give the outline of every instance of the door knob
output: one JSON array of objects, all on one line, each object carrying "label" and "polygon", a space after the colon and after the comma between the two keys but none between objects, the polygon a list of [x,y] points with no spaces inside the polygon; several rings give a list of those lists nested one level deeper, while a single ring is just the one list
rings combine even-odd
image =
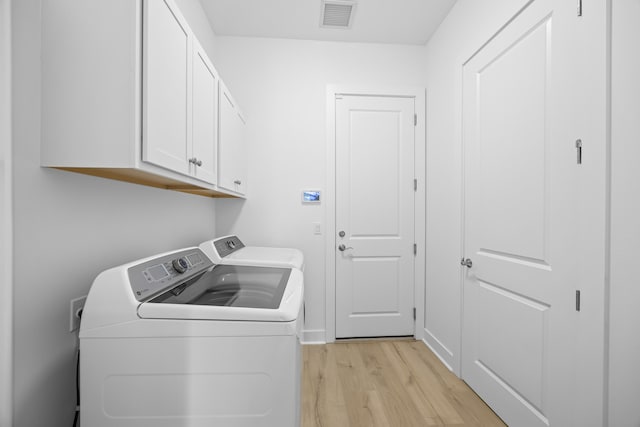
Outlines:
[{"label": "door knob", "polygon": [[338,248],[340,251],[344,251],[348,249],[353,249],[353,247],[347,247],[343,244],[340,244],[338,247]]},{"label": "door knob", "polygon": [[461,265],[466,267],[471,268],[473,264],[471,259],[467,258],[468,259],[462,258],[460,262]]},{"label": "door knob", "polygon": [[338,235],[341,237],[345,237],[345,231],[339,231]]}]

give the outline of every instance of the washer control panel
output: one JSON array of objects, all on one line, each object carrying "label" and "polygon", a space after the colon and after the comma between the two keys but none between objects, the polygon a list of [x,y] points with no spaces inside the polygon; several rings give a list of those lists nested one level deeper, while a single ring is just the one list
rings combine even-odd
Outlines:
[{"label": "washer control panel", "polygon": [[237,236],[226,236],[228,237],[221,238],[213,242],[215,249],[221,259],[238,250],[242,249],[245,246],[240,240]]},{"label": "washer control panel", "polygon": [[200,249],[195,248],[167,255],[130,267],[128,270],[129,281],[135,298],[140,302],[160,293],[184,280],[193,276],[213,266],[213,264]]}]

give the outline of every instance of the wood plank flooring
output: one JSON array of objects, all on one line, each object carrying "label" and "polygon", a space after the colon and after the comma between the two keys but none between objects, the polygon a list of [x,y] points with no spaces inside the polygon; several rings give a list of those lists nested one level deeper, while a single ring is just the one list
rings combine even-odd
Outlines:
[{"label": "wood plank flooring", "polygon": [[302,404],[302,427],[362,427],[483,426],[506,426],[479,397],[462,381],[449,371],[422,342],[408,340],[376,341],[339,342],[332,344],[303,346]]}]

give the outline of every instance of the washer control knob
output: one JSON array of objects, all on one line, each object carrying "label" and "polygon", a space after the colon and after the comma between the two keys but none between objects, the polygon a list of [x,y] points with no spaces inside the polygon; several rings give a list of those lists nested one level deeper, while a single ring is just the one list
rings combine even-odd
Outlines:
[{"label": "washer control knob", "polygon": [[188,270],[188,263],[185,257],[175,259],[172,261],[172,265],[177,272],[181,274]]},{"label": "washer control knob", "polygon": [[227,247],[232,250],[236,248],[236,243],[232,240],[228,240],[226,243]]}]

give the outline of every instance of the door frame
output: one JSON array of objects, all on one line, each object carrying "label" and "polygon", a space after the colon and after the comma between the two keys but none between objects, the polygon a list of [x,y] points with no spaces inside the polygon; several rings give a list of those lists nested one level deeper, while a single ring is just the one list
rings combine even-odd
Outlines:
[{"label": "door frame", "polygon": [[335,332],[336,264],[335,259],[336,237],[336,166],[335,99],[336,95],[349,95],[415,98],[415,113],[418,117],[415,133],[414,167],[417,184],[414,201],[414,240],[417,245],[417,251],[414,264],[414,301],[416,312],[414,335],[417,340],[422,340],[424,336],[425,300],[425,285],[426,261],[425,257],[426,237],[426,90],[422,87],[367,87],[327,85],[326,100],[327,109],[326,124],[327,145],[326,150],[326,180],[324,200],[326,225],[325,246],[325,342],[330,343],[336,341]]},{"label": "door frame", "polygon": [[12,254],[13,250],[12,191],[12,122],[11,107],[12,101],[11,92],[11,0],[0,0],[0,178],[0,317],[0,425],[12,425],[13,419],[13,308],[13,265]]}]

